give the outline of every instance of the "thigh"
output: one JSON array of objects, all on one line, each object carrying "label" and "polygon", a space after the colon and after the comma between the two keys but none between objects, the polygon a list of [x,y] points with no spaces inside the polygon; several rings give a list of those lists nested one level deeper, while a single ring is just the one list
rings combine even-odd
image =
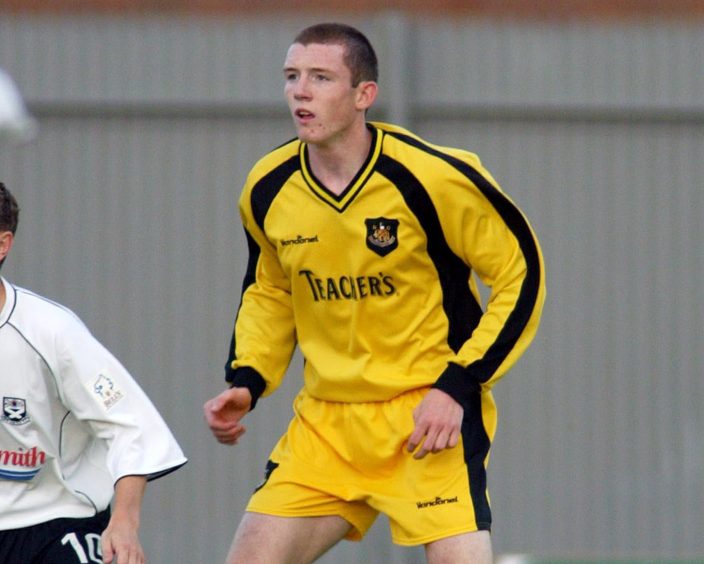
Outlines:
[{"label": "thigh", "polygon": [[288,564],[301,564],[313,562],[347,535],[352,526],[339,516],[306,517],[284,517],[246,512],[237,530],[227,558],[227,564]]},{"label": "thigh", "polygon": [[493,560],[490,533],[486,531],[471,532],[444,538],[425,545],[427,564],[491,564]]}]

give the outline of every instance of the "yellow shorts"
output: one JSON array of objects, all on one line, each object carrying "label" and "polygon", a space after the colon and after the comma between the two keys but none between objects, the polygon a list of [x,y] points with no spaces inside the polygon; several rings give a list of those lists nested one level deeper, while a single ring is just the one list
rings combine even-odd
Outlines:
[{"label": "yellow shorts", "polygon": [[386,402],[354,403],[338,403],[315,400],[302,391],[294,401],[294,416],[286,433],[275,447],[267,464],[264,480],[251,497],[247,510],[271,515],[304,517],[338,515],[353,525],[348,540],[360,540],[381,511],[389,517],[393,542],[402,545],[420,545],[460,533],[491,529],[491,516],[486,481],[486,466],[496,424],[496,408],[490,393],[477,394],[473,404],[466,406],[460,445],[417,461],[405,448],[413,427],[412,413],[428,389],[411,391]]}]

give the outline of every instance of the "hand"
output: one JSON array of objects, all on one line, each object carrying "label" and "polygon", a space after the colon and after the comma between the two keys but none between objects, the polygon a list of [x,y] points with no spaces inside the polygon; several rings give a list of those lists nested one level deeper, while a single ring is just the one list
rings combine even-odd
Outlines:
[{"label": "hand", "polygon": [[138,538],[137,527],[126,521],[113,517],[101,537],[103,560],[104,564],[110,564],[114,562],[117,564],[143,564],[146,562],[144,553]]},{"label": "hand", "polygon": [[101,536],[101,543],[104,563],[129,564],[144,564],[145,556],[138,537],[141,505],[146,485],[146,476],[128,475],[119,479],[115,486],[115,491],[112,515],[107,527]]},{"label": "hand", "polygon": [[458,444],[464,412],[461,405],[446,393],[438,389],[432,388],[414,410],[413,415],[415,426],[414,430],[409,439],[407,447],[408,452],[414,452],[419,445],[421,446],[414,455],[414,459],[423,459],[429,452],[436,453],[448,448],[453,448]]},{"label": "hand", "polygon": [[249,389],[242,387],[234,387],[224,391],[204,404],[204,415],[212,433],[219,442],[224,444],[235,445],[241,436],[246,432],[246,428],[239,421],[250,411],[252,397]]}]

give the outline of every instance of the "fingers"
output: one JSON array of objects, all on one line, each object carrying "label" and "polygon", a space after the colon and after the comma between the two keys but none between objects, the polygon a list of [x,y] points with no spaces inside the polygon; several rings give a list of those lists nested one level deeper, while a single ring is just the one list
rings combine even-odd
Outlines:
[{"label": "fingers", "polygon": [[109,556],[106,552],[101,559],[104,564],[143,564],[147,561],[142,553],[130,553],[122,552],[118,554],[112,551]]},{"label": "fingers", "polygon": [[103,539],[102,542],[102,548],[103,560],[104,564],[108,564],[112,563],[115,554],[110,543]]},{"label": "fingers", "polygon": [[414,459],[421,459],[430,453],[437,453],[448,448],[452,448],[458,445],[459,434],[444,428],[435,428],[430,426],[426,428],[417,427],[409,439],[407,448],[409,452],[414,452]]},{"label": "fingers", "polygon": [[407,448],[408,452],[414,452],[420,443],[423,442],[423,437],[425,436],[426,428],[422,428],[417,425],[416,426],[408,441]]},{"label": "fingers", "polygon": [[203,407],[203,412],[208,425],[212,427],[214,426],[225,425],[229,422],[220,414],[222,406],[221,402],[217,402],[217,399],[213,399],[206,402]]},{"label": "fingers", "polygon": [[204,407],[204,411],[207,413],[215,413],[221,410],[224,404],[223,399],[218,396],[209,400],[205,402]]},{"label": "fingers", "polygon": [[216,419],[216,418],[232,420],[233,419],[240,419],[250,410],[252,401],[251,393],[247,388],[239,387],[233,387],[222,392],[204,403],[203,407],[206,418]]},{"label": "fingers", "polygon": [[228,392],[231,390],[225,390],[217,396],[206,401],[203,407],[206,414],[210,413],[215,414],[222,411],[226,407],[228,396]]},{"label": "fingers", "polygon": [[414,459],[421,459],[430,453],[437,453],[449,448],[454,448],[459,442],[463,413],[463,408],[448,395],[438,390],[431,390],[414,410],[413,415],[415,427],[408,441],[407,448],[409,452],[414,452]]},{"label": "fingers", "polygon": [[143,550],[138,540],[133,540],[117,537],[113,538],[113,535],[106,531],[101,538],[102,560],[104,564],[144,564],[146,560]]},{"label": "fingers", "polygon": [[240,419],[246,413],[245,409],[238,408],[237,401],[237,392],[230,389],[224,391],[219,395],[205,402],[203,406],[203,411],[205,419],[212,433],[218,442],[228,445],[235,445],[243,434],[246,432],[246,428],[240,423]]},{"label": "fingers", "polygon": [[238,440],[246,431],[246,427],[236,420],[220,418],[215,415],[210,413],[206,410],[205,415],[208,425],[212,433],[218,441],[224,444],[235,444]]},{"label": "fingers", "polygon": [[236,445],[241,436],[246,432],[246,427],[240,424],[236,424],[235,426],[226,428],[215,428],[211,427],[211,431],[219,443],[230,445]]}]

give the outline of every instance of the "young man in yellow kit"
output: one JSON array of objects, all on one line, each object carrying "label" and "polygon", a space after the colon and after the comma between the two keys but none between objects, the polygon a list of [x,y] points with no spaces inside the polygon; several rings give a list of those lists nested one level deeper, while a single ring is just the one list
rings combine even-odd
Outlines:
[{"label": "young man in yellow kit", "polygon": [[[214,435],[222,443],[235,445],[245,431],[242,420],[260,398],[273,392],[281,382],[297,344],[305,360],[303,387],[294,402],[295,417],[269,457],[264,483],[255,491],[233,540],[227,563],[312,562],[342,539],[361,539],[380,511],[389,516],[394,543],[425,546],[428,563],[490,563],[492,558],[486,464],[496,425],[496,410],[490,389],[527,348],[537,329],[545,293],[541,250],[528,222],[472,153],[430,144],[398,126],[367,122],[365,115],[377,96],[377,60],[370,42],[358,30],[342,24],[319,24],[303,30],[289,47],[284,66],[285,92],[298,137],[267,154],[250,171],[239,204],[250,255],[225,376],[232,387],[205,403],[205,417]],[[492,290],[486,308],[482,309],[472,270]]]}]

